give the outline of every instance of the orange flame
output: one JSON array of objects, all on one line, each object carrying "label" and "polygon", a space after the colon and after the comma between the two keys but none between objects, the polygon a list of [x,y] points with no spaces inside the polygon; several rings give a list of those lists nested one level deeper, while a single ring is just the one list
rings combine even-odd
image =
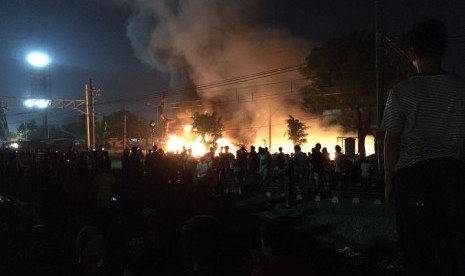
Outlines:
[{"label": "orange flame", "polygon": [[[207,151],[207,150],[202,142],[200,137],[193,138],[191,134],[188,133],[183,136],[179,136],[174,134],[169,136],[169,139],[166,144],[166,151],[171,152],[178,153],[182,152],[183,148],[192,150],[192,155],[198,157],[203,156]],[[310,138],[308,143],[302,145],[302,150],[305,152],[311,152],[311,148],[315,146],[316,143],[320,143],[322,146],[327,148],[331,158],[334,159],[334,149],[337,144],[337,137],[341,137],[343,135],[334,134],[336,135],[320,136],[316,137],[313,139]],[[278,148],[282,147],[284,153],[290,153],[294,152],[294,145],[284,137],[273,137],[273,143],[270,151],[271,153],[278,152]],[[238,148],[227,137],[217,140],[218,148],[216,154],[219,154],[220,148],[221,147],[229,146],[230,152],[234,154]],[[366,150],[366,154],[369,155],[374,153],[374,136],[367,136],[365,144]],[[264,147],[266,146],[263,141],[256,140],[254,144],[257,148],[260,146]]]}]

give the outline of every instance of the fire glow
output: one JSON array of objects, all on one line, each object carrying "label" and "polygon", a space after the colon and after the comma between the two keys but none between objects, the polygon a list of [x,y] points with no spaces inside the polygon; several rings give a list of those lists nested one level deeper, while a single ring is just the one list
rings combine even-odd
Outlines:
[{"label": "fire glow", "polygon": [[[181,135],[171,134],[166,144],[166,149],[168,152],[179,153],[185,149],[186,150],[192,149],[192,156],[199,157],[207,153],[207,150],[202,142],[200,137],[196,137],[194,133],[192,133],[192,128],[189,124],[184,127],[184,133]],[[338,142],[338,137],[349,136],[348,134],[337,133],[333,131],[325,131],[321,129],[311,131],[308,138],[308,142],[301,147],[304,152],[310,152],[316,143],[320,143],[322,147],[326,147],[332,159],[334,159],[334,149]],[[275,135],[272,139],[272,146],[270,152],[274,153],[278,152],[278,148],[282,147],[284,153],[290,153],[294,152],[294,145],[283,135]],[[221,147],[229,146],[230,152],[234,154],[238,148],[236,143],[233,143],[227,136],[217,141],[218,147],[216,154],[219,155]],[[367,156],[374,153],[374,140],[373,136],[367,136],[365,141],[366,153]],[[268,147],[264,139],[257,138],[253,144],[258,150],[258,147]],[[275,131],[278,132],[286,132],[282,128]],[[247,150],[250,151],[250,145],[246,145]]]},{"label": "fire glow", "polygon": [[[255,74],[289,65],[301,64],[312,50],[312,43],[302,36],[296,36],[286,28],[267,25],[259,20],[255,13],[262,14],[261,1],[223,1],[219,0],[205,1],[133,1],[136,7],[144,13],[134,12],[127,25],[127,34],[138,57],[144,62],[171,75],[174,85],[181,87],[189,86],[196,87],[217,81]],[[338,128],[327,128],[322,122],[316,123],[306,119],[308,114],[301,114],[296,104],[299,100],[296,92],[308,83],[297,70],[265,77],[242,78],[231,87],[210,85],[208,89],[199,89],[196,96],[206,104],[211,101],[208,108],[223,115],[223,122],[231,128],[224,132],[224,139],[217,142],[219,147],[228,145],[234,155],[238,145],[245,144],[248,151],[251,144],[258,148],[270,145],[270,152],[275,154],[281,146],[285,153],[292,153],[294,145],[283,135],[286,131],[285,120],[289,114],[304,121],[310,126],[307,144],[301,145],[303,151],[308,152],[318,143],[327,148],[329,153],[333,153],[335,145],[343,142],[337,137],[355,137],[355,133],[346,133]],[[164,148],[170,152],[179,152],[184,149],[192,149],[193,154],[197,156],[202,155],[206,150],[197,136],[193,134],[191,128],[187,127],[169,135]],[[373,138],[366,137],[366,155],[372,154],[374,150]],[[156,19],[157,23],[148,31],[145,23],[147,14]],[[218,100],[231,101],[230,105],[214,105]],[[273,129],[263,128],[264,122],[273,121]],[[209,15],[207,21],[204,15]],[[140,41],[150,42],[145,44]]]},{"label": "fire glow", "polygon": [[[202,142],[200,136],[194,140],[190,140],[187,136],[179,136],[175,134],[169,135],[169,140],[167,141],[166,146],[168,152],[176,153],[180,153],[185,149],[187,150],[192,149],[192,155],[198,157],[205,155],[207,152],[207,150]],[[229,146],[231,153],[235,154],[237,147],[230,142],[227,138],[222,138],[217,141],[218,147],[216,154],[219,155],[221,147]]]}]

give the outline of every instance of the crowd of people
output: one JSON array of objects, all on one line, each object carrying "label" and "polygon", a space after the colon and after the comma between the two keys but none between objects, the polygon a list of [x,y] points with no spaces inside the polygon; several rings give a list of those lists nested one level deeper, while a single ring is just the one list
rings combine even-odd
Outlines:
[{"label": "crowd of people", "polygon": [[192,187],[219,196],[229,193],[253,195],[261,194],[270,196],[269,185],[274,182],[282,186],[283,193],[291,193],[291,197],[301,201],[305,193],[319,196],[323,193],[333,190],[348,189],[352,187],[372,184],[376,161],[365,158],[356,157],[351,159],[344,154],[340,146],[335,147],[334,160],[331,160],[328,150],[317,143],[310,153],[302,152],[301,147],[296,145],[293,152],[285,154],[280,146],[278,153],[270,153],[267,147],[259,147],[258,152],[252,144],[247,152],[246,146],[241,146],[235,154],[231,153],[228,146],[221,147],[217,155],[212,147],[208,153],[200,157],[193,156],[191,150],[185,148],[179,153],[165,153],[156,146],[145,155],[137,147],[133,147],[131,151],[126,150],[121,158],[123,174],[133,179],[138,179],[144,172],[150,182],[178,182],[188,187]]},{"label": "crowd of people", "polygon": [[[344,155],[340,146],[336,146],[334,160],[330,160],[328,150],[317,143],[310,153],[305,153],[298,144],[292,153],[271,153],[267,148],[241,147],[234,156],[226,146],[217,155],[214,149],[200,158],[194,157],[188,148],[174,155],[155,147],[145,154],[136,147],[123,151],[121,170],[112,170],[110,155],[103,149],[76,152],[71,148],[67,150],[41,150],[29,147],[17,149],[0,148],[0,193],[27,202],[43,215],[47,230],[40,263],[46,267],[27,270],[34,248],[8,259],[13,263],[4,263],[5,252],[16,253],[6,248],[1,249],[1,272],[7,275],[250,275],[314,275],[322,271],[318,263],[309,258],[295,258],[295,228],[290,220],[278,219],[265,221],[260,228],[253,224],[254,220],[243,221],[247,214],[236,215],[225,209],[226,195],[262,195],[267,198],[272,183],[280,184],[290,203],[304,199],[306,194],[318,196],[335,189],[346,189],[353,185],[369,185],[375,162],[359,157],[351,159]],[[384,150],[384,185],[386,202],[394,204],[400,245],[405,259],[405,275],[465,275],[465,208],[463,198],[465,194],[463,169],[465,132],[464,118],[465,82],[463,77],[444,71],[441,65],[447,42],[447,28],[442,21],[426,19],[413,27],[405,36],[405,51],[418,74],[394,87],[389,95],[381,127],[386,132]],[[5,233],[12,231],[12,226],[4,220],[8,211],[0,210],[0,246],[15,246],[14,242],[5,243]]]},{"label": "crowd of people", "polygon": [[[19,199],[30,204],[43,216],[47,226],[55,229],[54,233],[63,233],[65,228],[77,242],[70,247],[75,253],[72,258],[81,275],[129,275],[144,275],[149,271],[162,271],[173,268],[177,262],[184,264],[182,250],[176,247],[182,227],[190,216],[194,217],[200,214],[209,214],[209,216],[194,219],[196,227],[214,227],[211,202],[216,200],[221,202],[226,195],[245,196],[261,195],[266,197],[272,182],[282,185],[284,193],[294,194],[295,200],[301,200],[305,188],[316,182],[327,188],[332,178],[345,182],[349,180],[349,164],[354,165],[337,149],[336,160],[330,160],[326,150],[319,151],[321,147],[318,143],[310,154],[303,153],[298,145],[290,155],[281,151],[271,154],[267,148],[259,148],[257,152],[253,145],[248,152],[243,146],[233,155],[226,146],[216,154],[213,149],[202,157],[194,157],[189,149],[179,153],[167,153],[155,146],[144,154],[142,150],[136,147],[124,151],[121,157],[121,170],[111,168],[112,161],[108,152],[103,149],[75,151],[72,147],[65,150],[41,149],[30,147],[16,149],[0,148],[0,192],[4,195]],[[289,265],[299,271],[307,269],[289,257],[283,258],[279,242],[262,238],[262,249],[254,252],[265,253],[259,260],[256,253],[249,264],[252,275],[276,275],[263,272],[276,265],[282,269]],[[193,267],[194,271],[202,271],[214,264],[201,262]],[[202,250],[198,254],[207,254],[208,262],[213,261],[213,253]],[[195,245],[208,248],[210,239]],[[188,239],[184,238],[185,246],[190,247]],[[278,239],[279,235],[275,233],[269,237]],[[196,272],[191,275],[209,275]],[[291,233],[284,241],[289,242]],[[271,263],[263,261],[272,258]],[[62,239],[66,236],[56,234]],[[201,237],[194,238],[201,241]]]},{"label": "crowd of people", "polygon": [[[177,153],[165,152],[156,146],[144,153],[141,149],[135,146],[130,149],[125,149],[121,157],[121,174],[116,177],[111,168],[112,161],[108,152],[101,147],[95,150],[82,150],[78,152],[71,147],[65,150],[42,149],[31,147],[17,149],[5,148],[0,149],[0,176],[2,180],[0,187],[1,192],[36,204],[45,209],[49,202],[64,201],[65,205],[86,208],[93,206],[108,208],[120,201],[121,194],[128,200],[134,201],[130,205],[143,204],[141,197],[145,197],[157,189],[165,190],[170,189],[192,191],[204,196],[222,197],[227,195],[271,197],[271,192],[279,191],[279,195],[288,197],[287,204],[316,196],[329,195],[334,191],[346,190],[358,186],[367,186],[372,183],[375,163],[367,158],[349,159],[342,151],[340,146],[335,147],[334,160],[331,160],[327,149],[317,143],[310,153],[303,152],[297,144],[292,153],[284,153],[281,147],[278,152],[270,153],[267,147],[259,147],[257,151],[253,145],[247,150],[243,145],[235,154],[231,153],[228,146],[222,147],[216,152],[212,147],[206,155],[199,157],[194,156],[189,148]],[[120,159],[114,155],[112,159]]]}]

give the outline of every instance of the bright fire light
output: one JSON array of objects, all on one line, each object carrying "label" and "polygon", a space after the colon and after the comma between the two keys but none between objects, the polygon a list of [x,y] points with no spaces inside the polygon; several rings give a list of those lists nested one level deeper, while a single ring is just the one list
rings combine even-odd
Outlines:
[{"label": "bright fire light", "polygon": [[[183,148],[192,150],[192,155],[198,157],[203,156],[207,151],[203,143],[201,143],[201,137],[196,137],[190,138],[191,135],[178,136],[178,135],[173,134],[169,135],[169,139],[166,144],[166,149],[168,152],[179,153],[183,152]],[[337,135],[333,137],[329,135],[327,136],[320,136],[308,140],[310,141],[302,146],[302,150],[307,153],[314,147],[316,143],[320,143],[322,147],[326,147],[330,154],[330,158],[334,160],[335,147],[337,144]],[[284,153],[290,153],[294,152],[294,146],[290,141],[283,137],[275,137],[272,148],[270,152],[273,153],[278,152],[278,147],[282,147]],[[227,138],[222,138],[217,141],[218,147],[216,154],[219,155],[221,147],[229,146],[229,151],[234,154],[238,148]],[[365,144],[367,156],[374,153],[374,136],[367,136]],[[253,144],[258,150],[258,147],[266,147],[262,139],[262,143],[257,141]],[[249,144],[246,149],[249,150]],[[344,147],[342,151],[345,151]]]},{"label": "bright fire light", "polygon": [[192,130],[192,125],[188,125],[190,124],[184,126],[184,131],[189,132]]},{"label": "bright fire light", "polygon": [[[207,150],[202,142],[200,136],[193,141],[177,135],[173,134],[174,135],[169,135],[169,139],[166,144],[166,149],[168,152],[179,153],[183,151],[183,148],[192,150],[192,155],[198,157],[202,156],[207,153]],[[235,154],[237,149],[228,139],[222,138],[217,141],[218,147],[216,154],[219,154],[221,147],[229,146],[229,152]]]},{"label": "bright fire light", "polygon": [[174,135],[169,135],[169,139],[166,145],[168,153],[169,152],[179,153],[183,151],[183,148],[187,149],[192,149],[192,155],[199,157],[200,156],[204,155],[206,152],[204,145],[200,142],[201,138],[199,137],[195,140],[194,141],[190,141],[184,137],[182,137],[172,134]]}]

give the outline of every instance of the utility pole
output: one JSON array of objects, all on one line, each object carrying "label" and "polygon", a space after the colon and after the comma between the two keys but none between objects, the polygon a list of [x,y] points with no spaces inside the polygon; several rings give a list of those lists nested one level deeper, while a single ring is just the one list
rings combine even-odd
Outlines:
[{"label": "utility pole", "polygon": [[25,140],[28,141],[28,130],[27,125],[25,120],[24,119],[25,133]]},{"label": "utility pole", "polygon": [[124,109],[123,128],[123,150],[126,149],[126,144],[127,128],[127,113],[126,109]]},{"label": "utility pole", "polygon": [[95,90],[93,84],[93,80],[91,79],[90,78],[89,83],[91,94],[91,113],[92,131],[92,148],[94,149],[96,148],[95,129],[95,99],[96,95],[95,94]]},{"label": "utility pole", "polygon": [[90,107],[89,100],[90,96],[89,94],[90,90],[88,84],[85,84],[85,93],[86,111],[86,138],[87,148],[91,148],[90,133]]},{"label": "utility pole", "polygon": [[[158,104],[150,103],[147,104],[153,106],[154,106],[156,111],[156,115],[155,120],[151,120],[150,122],[151,132],[151,139],[152,147],[156,144],[158,144],[160,139],[159,135],[160,131],[159,129],[160,125],[160,115],[162,111],[162,103]],[[155,144],[154,134],[156,137],[156,142]]]},{"label": "utility pole", "polygon": [[[95,129],[95,105],[96,91],[93,85],[93,80],[89,78],[89,84],[85,84],[85,97],[86,113],[85,111],[86,117],[86,133],[87,147],[93,150],[96,146]],[[63,102],[62,104],[67,104]]]},{"label": "utility pole", "polygon": [[272,134],[271,127],[271,104],[269,107],[269,150],[270,154],[272,150],[271,148],[272,144],[271,136],[272,138],[271,132]]},{"label": "utility pole", "polygon": [[381,173],[383,172],[383,161],[382,154],[384,147],[384,132],[380,131],[384,110],[383,68],[384,43],[383,18],[383,0],[375,0],[376,20],[376,84],[377,106],[377,123],[376,142],[378,165],[378,172]]}]

